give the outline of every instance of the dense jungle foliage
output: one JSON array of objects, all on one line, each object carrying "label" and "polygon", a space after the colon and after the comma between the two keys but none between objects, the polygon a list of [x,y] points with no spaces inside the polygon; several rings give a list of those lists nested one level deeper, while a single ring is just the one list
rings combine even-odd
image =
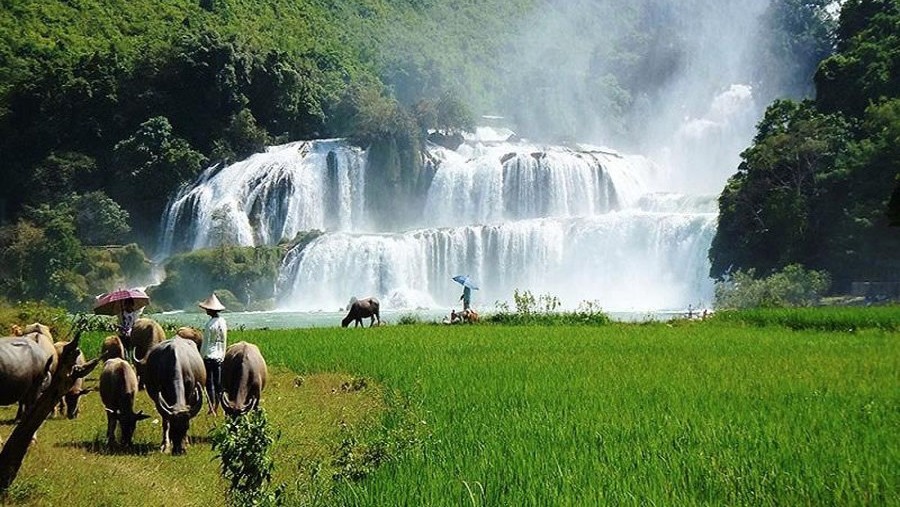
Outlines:
[{"label": "dense jungle foliage", "polygon": [[847,292],[852,281],[870,280],[897,281],[900,267],[900,175],[900,0],[849,0],[843,4],[836,36],[836,52],[821,63],[815,76],[815,99],[801,101],[777,100],[766,111],[751,147],[742,153],[743,162],[720,196],[719,226],[710,253],[713,277],[720,277],[734,270],[754,270],[761,275],[772,273],[788,265],[797,264],[830,273],[834,291]]},{"label": "dense jungle foliage", "polygon": [[[76,309],[112,285],[142,278],[114,260],[90,254],[97,247],[132,244],[131,251],[153,253],[160,215],[172,193],[209,166],[240,159],[269,144],[305,138],[344,137],[369,149],[373,164],[366,202],[416,204],[430,176],[418,152],[428,130],[451,134],[472,126],[478,114],[501,114],[524,135],[558,141],[576,139],[590,132],[623,147],[654,118],[647,110],[680,70],[692,64],[686,56],[690,21],[720,4],[713,0],[673,4],[664,0],[589,2],[559,2],[554,0],[443,2],[428,0],[269,0],[174,0],[162,3],[145,0],[0,0],[0,271],[0,296],[13,301],[39,299]],[[839,114],[845,123],[827,124],[829,135],[839,136],[846,128],[854,150],[843,150],[845,181],[854,181],[869,165],[891,166],[890,131],[864,138],[891,123],[896,107],[885,101],[865,110],[869,97],[897,91],[887,59],[871,73],[864,62],[890,47],[896,1],[849,2],[839,31],[825,11],[830,1],[773,0],[764,14],[755,63],[748,76],[762,100],[808,95],[816,63],[833,52],[835,37],[841,53],[822,71],[816,91],[825,115]],[[747,214],[740,209],[722,218],[723,231],[713,255],[718,273],[727,265],[758,267],[745,260],[734,231],[756,231],[728,220]],[[871,220],[877,203],[865,192],[884,183],[866,180],[847,202],[852,202],[840,241],[855,242],[856,219]],[[778,265],[795,262],[830,268],[793,255],[778,255]],[[567,107],[558,95],[563,90],[577,99],[577,107]],[[780,106],[786,113],[811,106]],[[577,19],[574,26],[554,22],[558,19]],[[535,55],[537,40],[550,44]],[[227,287],[238,280],[219,280],[216,286]],[[732,182],[724,199],[742,185]]]}]

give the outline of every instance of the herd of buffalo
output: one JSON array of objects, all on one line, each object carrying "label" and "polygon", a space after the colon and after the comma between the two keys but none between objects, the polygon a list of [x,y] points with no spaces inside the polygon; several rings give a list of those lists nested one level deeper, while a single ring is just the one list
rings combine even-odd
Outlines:
[{"label": "herd of buffalo", "polygon": [[[129,342],[125,343],[116,335],[104,338],[99,359],[104,362],[99,381],[99,391],[107,416],[107,440],[109,445],[130,445],[137,422],[150,416],[133,410],[136,393],[145,388],[162,420],[162,451],[169,447],[172,454],[183,454],[190,420],[199,413],[203,402],[206,371],[199,349],[203,335],[198,329],[183,327],[170,339],[166,339],[164,330],[156,321],[143,317],[135,322]],[[0,406],[18,404],[17,421],[25,414],[48,386],[64,342],[54,343],[50,329],[44,325],[36,323],[23,328],[13,327],[14,336],[0,338]],[[240,416],[257,407],[267,378],[267,365],[258,347],[245,341],[228,346],[222,366],[222,392],[220,402],[228,417]],[[60,407],[69,419],[77,416],[79,397],[90,392],[79,378],[60,402]],[[120,428],[120,440],[115,442],[116,425]],[[81,354],[75,364],[84,364],[85,358]]]}]

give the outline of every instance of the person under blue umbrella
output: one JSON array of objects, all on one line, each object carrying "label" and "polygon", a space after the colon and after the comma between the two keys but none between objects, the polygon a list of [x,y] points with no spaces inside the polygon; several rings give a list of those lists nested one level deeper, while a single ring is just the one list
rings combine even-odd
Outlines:
[{"label": "person under blue umbrella", "polygon": [[470,287],[464,285],[462,294],[459,299],[463,302],[463,311],[466,311],[470,309],[471,297],[472,292]]},{"label": "person under blue umbrella", "polygon": [[459,299],[463,302],[463,310],[464,312],[470,309],[471,303],[471,295],[473,289],[477,290],[478,288],[467,275],[458,275],[452,278],[452,279],[463,286],[463,292]]}]

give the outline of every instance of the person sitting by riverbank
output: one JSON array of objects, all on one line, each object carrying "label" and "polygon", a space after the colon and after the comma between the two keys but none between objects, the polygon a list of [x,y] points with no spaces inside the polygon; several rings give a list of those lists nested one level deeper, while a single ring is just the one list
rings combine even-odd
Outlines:
[{"label": "person sitting by riverbank", "polygon": [[451,313],[449,318],[444,318],[442,323],[448,325],[457,324],[461,322],[460,314],[459,314],[453,309]]}]

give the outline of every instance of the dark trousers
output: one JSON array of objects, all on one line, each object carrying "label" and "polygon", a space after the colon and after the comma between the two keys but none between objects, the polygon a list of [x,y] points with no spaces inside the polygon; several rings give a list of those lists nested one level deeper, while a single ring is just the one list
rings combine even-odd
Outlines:
[{"label": "dark trousers", "polygon": [[204,364],[206,368],[206,388],[210,409],[218,405],[219,401],[218,397],[221,393],[222,363],[220,360],[204,358]]}]

